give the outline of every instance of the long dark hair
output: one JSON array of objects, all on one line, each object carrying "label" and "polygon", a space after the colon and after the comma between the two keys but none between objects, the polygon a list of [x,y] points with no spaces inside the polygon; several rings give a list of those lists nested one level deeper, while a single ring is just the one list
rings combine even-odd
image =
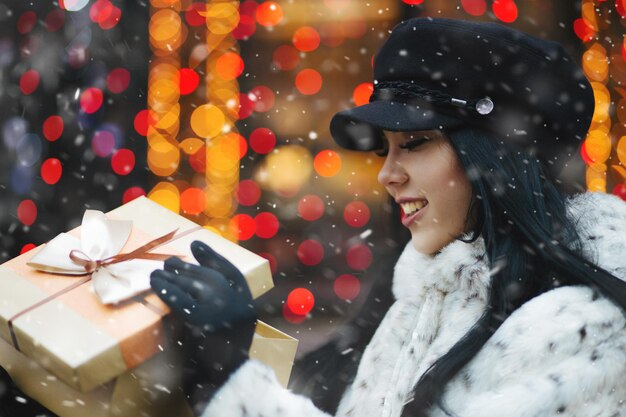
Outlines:
[{"label": "long dark hair", "polygon": [[[466,242],[472,242],[482,235],[491,272],[491,287],[486,311],[470,330],[444,355],[427,370],[416,385],[411,402],[406,405],[402,413],[403,417],[415,417],[426,416],[430,407],[436,404],[446,409],[441,400],[446,384],[473,358],[506,318],[526,301],[550,289],[565,285],[583,284],[596,288],[626,310],[626,284],[606,271],[585,260],[582,255],[582,242],[576,228],[575,219],[568,218],[566,210],[567,193],[546,175],[541,162],[522,151],[504,144],[485,132],[466,127],[458,130],[446,133],[472,186],[474,196],[469,211],[478,206],[478,220],[472,235]],[[309,395],[313,394],[313,401],[326,411],[334,413],[343,392],[355,373],[357,356],[351,361],[335,362],[330,346],[344,339],[340,337],[326,346],[304,358],[302,362],[333,363],[333,367],[308,374],[308,388],[301,391]],[[356,338],[350,348],[360,353],[381,321],[369,320],[366,337]],[[330,401],[322,394],[329,393],[327,381],[333,381],[334,387]],[[334,378],[342,374],[340,387]]]},{"label": "long dark hair", "polygon": [[437,360],[421,377],[414,390],[413,400],[403,410],[402,417],[426,416],[431,406],[437,404],[445,410],[445,405],[440,402],[446,385],[477,353],[510,314],[528,300],[555,287],[580,284],[594,287],[626,310],[626,284],[615,276],[584,259],[581,238],[577,231],[575,220],[567,217],[566,206],[567,195],[547,176],[540,161],[524,152],[500,141],[481,131],[467,128],[447,134],[472,185],[475,197],[479,202],[482,220],[474,232],[474,239],[480,235],[484,238],[491,274],[491,285],[487,309],[474,326],[444,355]]}]

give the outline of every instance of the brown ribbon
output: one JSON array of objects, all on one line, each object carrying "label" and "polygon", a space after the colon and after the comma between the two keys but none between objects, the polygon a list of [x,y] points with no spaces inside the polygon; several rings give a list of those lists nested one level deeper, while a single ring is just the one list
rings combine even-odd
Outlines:
[{"label": "brown ribbon", "polygon": [[[62,295],[88,282],[92,279],[92,275],[98,268],[133,259],[163,260],[176,255],[148,253],[152,249],[178,239],[203,228],[199,226],[176,235],[177,229],[151,241],[128,253],[115,255],[102,260],[90,260],[82,251],[76,250],[72,250],[69,255],[73,262],[84,267],[86,276],[67,287],[51,295],[28,307],[12,316],[8,321],[8,326],[15,349],[20,351],[13,325],[14,321],[21,316]],[[83,254],[84,258],[78,256]]]}]

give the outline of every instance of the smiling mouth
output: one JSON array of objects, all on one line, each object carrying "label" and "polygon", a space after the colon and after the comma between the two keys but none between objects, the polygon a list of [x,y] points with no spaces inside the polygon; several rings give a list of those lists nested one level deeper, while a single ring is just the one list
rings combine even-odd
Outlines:
[{"label": "smiling mouth", "polygon": [[422,200],[418,200],[420,201],[417,201],[402,203],[400,205],[406,217],[413,215],[423,208],[428,205],[428,201]]}]

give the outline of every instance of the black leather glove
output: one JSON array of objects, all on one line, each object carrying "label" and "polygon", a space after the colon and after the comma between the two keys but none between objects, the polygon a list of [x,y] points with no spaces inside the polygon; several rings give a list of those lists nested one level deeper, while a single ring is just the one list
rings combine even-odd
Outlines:
[{"label": "black leather glove", "polygon": [[0,417],[56,417],[56,415],[42,406],[37,402],[22,392],[14,383],[12,379],[6,370],[0,367]]},{"label": "black leather glove", "polygon": [[203,243],[195,240],[191,245],[192,254],[200,265],[191,264],[174,257],[165,261],[164,270],[156,270],[151,275],[151,286],[163,301],[170,306],[175,317],[182,321],[182,333],[179,338],[170,333],[171,346],[179,350],[183,363],[183,390],[187,396],[195,415],[200,415],[215,392],[238,367],[248,359],[248,354],[255,328],[257,315],[252,303],[252,297],[248,286],[241,272],[227,260]]}]

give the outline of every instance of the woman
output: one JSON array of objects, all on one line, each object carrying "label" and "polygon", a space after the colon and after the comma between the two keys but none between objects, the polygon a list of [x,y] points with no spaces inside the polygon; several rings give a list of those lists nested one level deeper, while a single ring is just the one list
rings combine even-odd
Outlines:
[{"label": "woman", "polygon": [[[418,18],[397,25],[375,58],[375,91],[369,104],[336,114],[331,123],[332,137],[344,148],[365,151],[378,150],[386,159],[377,178],[403,210],[402,222],[412,236],[395,266],[393,276],[380,276],[393,293],[392,301],[374,303],[374,312],[385,311],[382,320],[368,309],[329,344],[306,356],[296,369],[291,392],[280,387],[269,368],[246,358],[254,316],[249,307],[250,299],[241,275],[204,245],[193,244],[200,268],[173,260],[153,276],[153,286],[176,311],[183,312],[196,331],[203,326],[212,330],[198,333],[219,337],[220,359],[210,378],[197,377],[187,388],[202,405],[195,410],[204,416],[428,416],[626,416],[626,284],[626,204],[615,196],[596,193],[566,194],[577,186],[568,175],[590,123],[595,103],[590,84],[559,44],[541,40],[502,26],[442,19]],[[213,299],[223,299],[234,308],[217,308],[218,320],[209,317]],[[198,352],[189,358],[210,358]],[[220,281],[220,290],[209,289]],[[376,293],[372,300],[386,299]]]}]

